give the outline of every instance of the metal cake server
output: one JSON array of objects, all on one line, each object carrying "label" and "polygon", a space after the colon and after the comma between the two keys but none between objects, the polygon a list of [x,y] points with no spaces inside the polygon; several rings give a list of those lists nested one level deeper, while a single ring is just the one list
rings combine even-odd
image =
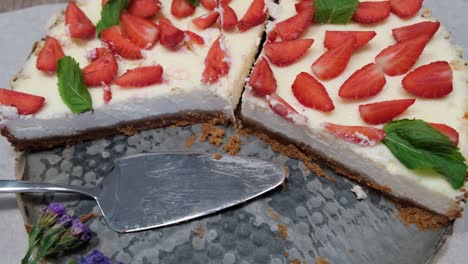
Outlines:
[{"label": "metal cake server", "polygon": [[279,186],[285,179],[285,170],[283,166],[270,162],[256,159],[226,155],[217,158],[213,154],[189,153],[149,153],[129,156],[117,160],[108,174],[94,187],[71,186],[47,183],[20,181],[0,181],[0,193],[22,193],[55,192],[77,193],[95,198],[109,226],[115,231],[125,233],[145,230],[174,224],[210,214],[246,201],[265,193]]}]

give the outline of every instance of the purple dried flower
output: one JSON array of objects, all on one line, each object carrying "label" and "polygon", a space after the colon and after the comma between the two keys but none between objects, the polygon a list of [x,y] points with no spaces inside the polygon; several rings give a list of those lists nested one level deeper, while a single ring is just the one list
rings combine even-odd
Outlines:
[{"label": "purple dried flower", "polygon": [[91,252],[91,253],[80,260],[80,264],[110,264],[110,262],[108,258],[101,252],[99,250],[95,250]]},{"label": "purple dried flower", "polygon": [[58,219],[55,225],[57,225],[66,228],[70,227],[72,223],[73,218],[69,215],[65,213]]},{"label": "purple dried flower", "polygon": [[72,221],[72,225],[70,229],[70,234],[75,237],[82,241],[86,242],[90,240],[90,234],[91,230],[90,230],[89,226],[80,221],[80,219],[76,218],[75,217]]},{"label": "purple dried flower", "polygon": [[59,217],[65,213],[65,208],[62,204],[54,202],[52,203],[50,203],[47,208],[44,209],[44,213],[47,213],[53,215],[57,217]]},{"label": "purple dried flower", "polygon": [[52,226],[57,220],[59,218],[64,214],[65,214],[65,208],[62,204],[53,202],[55,203],[51,203],[44,209],[42,214],[37,224],[41,227],[48,228]]}]

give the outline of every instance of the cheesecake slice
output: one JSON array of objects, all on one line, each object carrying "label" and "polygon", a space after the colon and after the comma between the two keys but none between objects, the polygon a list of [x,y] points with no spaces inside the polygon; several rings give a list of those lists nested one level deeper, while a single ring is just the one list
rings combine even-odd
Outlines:
[{"label": "cheesecake slice", "polygon": [[[313,157],[324,161],[346,175],[398,198],[409,201],[451,218],[458,217],[463,208],[466,191],[464,159],[468,156],[467,82],[468,72],[459,50],[450,43],[449,34],[425,9],[413,16],[404,18],[390,13],[391,6],[386,1],[379,9],[383,14],[367,13],[361,9],[363,2],[354,15],[352,22],[344,24],[301,24],[304,13],[299,12],[305,1],[283,0],[274,22],[268,25],[268,39],[246,84],[246,89],[242,99],[242,119],[244,124],[262,131],[283,142],[296,145]],[[450,130],[463,157],[458,156],[461,170],[457,184],[451,184],[449,175],[444,176],[432,170],[408,168],[389,148],[394,135],[389,124],[392,120],[398,126],[432,123],[446,133]],[[295,31],[285,32],[286,21],[296,23]],[[390,65],[398,59],[397,71]],[[413,66],[407,63],[411,60],[417,60]],[[422,30],[426,37],[418,37]],[[398,42],[404,43],[392,48]],[[423,138],[425,134],[415,136]]]}]

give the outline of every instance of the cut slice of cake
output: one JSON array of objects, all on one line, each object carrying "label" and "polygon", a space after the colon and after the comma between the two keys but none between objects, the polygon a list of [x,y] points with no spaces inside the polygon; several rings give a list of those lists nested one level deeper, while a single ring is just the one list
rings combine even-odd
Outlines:
[{"label": "cut slice of cake", "polygon": [[[275,21],[268,26],[268,39],[247,82],[247,87],[242,99],[242,117],[243,123],[288,144],[294,144],[314,157],[323,160],[348,176],[401,199],[410,201],[450,218],[458,217],[463,207],[467,186],[465,180],[466,170],[465,159],[468,155],[467,83],[468,72],[459,52],[450,42],[445,29],[439,27],[439,23],[424,11],[402,18],[392,13],[389,2],[361,2],[353,17],[354,22],[334,24],[306,24],[304,19],[314,8],[308,1],[283,0]],[[324,1],[315,1],[315,15],[316,19],[334,20],[326,9],[319,10]],[[458,145],[462,155],[452,143]]]}]

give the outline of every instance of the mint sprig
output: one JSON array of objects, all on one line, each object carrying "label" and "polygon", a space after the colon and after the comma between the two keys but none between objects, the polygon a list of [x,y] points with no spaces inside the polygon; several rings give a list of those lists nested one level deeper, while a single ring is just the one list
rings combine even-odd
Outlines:
[{"label": "mint sprig", "polygon": [[345,24],[349,22],[354,14],[356,10],[359,5],[359,0],[314,0],[314,6],[316,10],[314,18],[316,23],[325,24]]},{"label": "mint sprig", "polygon": [[61,98],[73,113],[81,113],[86,112],[92,110],[92,100],[88,89],[85,85],[83,79],[83,74],[81,69],[79,65],[71,56],[66,56],[58,61],[58,68],[57,72],[58,78],[58,87]]},{"label": "mint sprig", "polygon": [[101,33],[101,32],[110,27],[116,25],[118,25],[120,21],[120,15],[123,10],[128,7],[129,1],[130,0],[109,0],[103,7],[102,11],[101,12],[101,18],[96,27],[98,34],[99,37]]},{"label": "mint sprig", "polygon": [[383,142],[400,162],[408,168],[414,170],[428,170],[436,172],[444,176],[454,189],[459,189],[464,185],[467,168],[464,162],[465,160],[458,148],[452,143],[448,137],[421,120],[412,120],[405,119],[397,121],[393,121],[383,127],[387,135]]},{"label": "mint sprig", "polygon": [[187,0],[190,4],[194,6],[198,6],[199,4],[199,0]]}]

